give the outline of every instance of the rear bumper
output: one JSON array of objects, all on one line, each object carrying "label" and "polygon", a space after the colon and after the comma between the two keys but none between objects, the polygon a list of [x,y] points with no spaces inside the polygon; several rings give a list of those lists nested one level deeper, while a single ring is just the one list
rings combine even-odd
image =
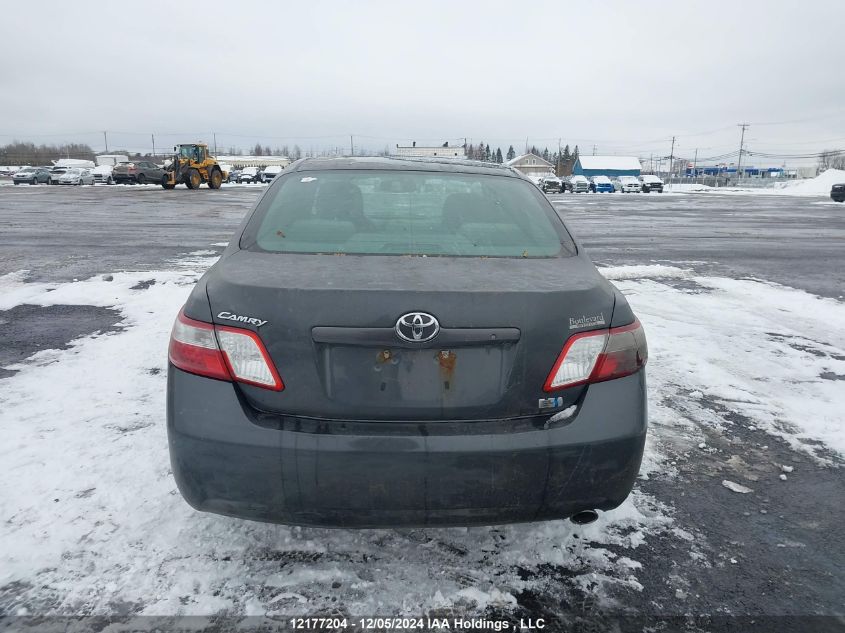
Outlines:
[{"label": "rear bumper", "polygon": [[446,422],[348,422],[259,415],[241,400],[233,384],[195,376],[170,366],[168,378],[168,434],[172,469],[181,494],[195,509],[260,521],[338,527],[366,527],[491,524],[564,518],[584,509],[608,510],[619,506],[630,493],[641,463],[646,429],[645,373],[590,386],[574,418],[542,428],[549,415],[538,416],[515,433],[507,430],[514,421]]}]

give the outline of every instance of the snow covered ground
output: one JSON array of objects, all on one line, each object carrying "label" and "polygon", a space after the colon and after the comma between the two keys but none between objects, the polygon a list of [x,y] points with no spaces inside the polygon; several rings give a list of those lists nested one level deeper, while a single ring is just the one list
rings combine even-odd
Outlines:
[{"label": "snow covered ground", "polygon": [[[26,283],[24,272],[0,276],[0,311],[24,304],[108,306],[124,316],[120,331],[81,337],[65,350],[44,350],[12,368],[19,372],[0,382],[0,460],[4,465],[0,511],[0,612],[26,614],[199,614],[262,615],[342,612],[349,614],[413,614],[446,607],[465,614],[513,613],[526,595],[553,595],[555,601],[589,598],[610,607],[643,591],[643,548],[661,538],[684,544],[680,569],[722,564],[701,551],[695,526],[679,524],[670,498],[657,498],[638,488],[623,506],[584,528],[562,521],[490,528],[345,531],[266,525],[194,512],[181,498],[170,475],[164,421],[166,347],[172,320],[202,270],[214,260],[211,250],[194,253],[159,271],[114,274],[64,283]],[[818,463],[830,463],[845,454],[842,380],[845,376],[845,304],[760,280],[701,276],[680,264],[611,267],[602,271],[627,294],[649,337],[650,436],[641,477],[644,483],[658,472],[671,477],[675,462],[668,459],[668,447],[707,450],[706,437],[733,420],[765,436],[780,437]]]}]

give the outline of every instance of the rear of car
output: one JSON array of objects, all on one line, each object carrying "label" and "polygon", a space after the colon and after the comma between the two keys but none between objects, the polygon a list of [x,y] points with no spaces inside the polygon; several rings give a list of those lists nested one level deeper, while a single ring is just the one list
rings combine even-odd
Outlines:
[{"label": "rear of car", "polygon": [[614,193],[614,186],[610,179],[606,176],[599,175],[591,178],[590,181],[592,185],[592,190],[597,193]]},{"label": "rear of car", "polygon": [[217,263],[202,277],[176,320],[170,341],[167,414],[172,469],[182,495],[197,509],[264,521],[331,526],[470,525],[569,517],[581,511],[617,507],[630,492],[641,461],[646,428],[645,367],[647,352],[643,331],[621,294],[600,275],[544,196],[533,184],[506,168],[383,159],[313,159],[296,163],[269,186]]},{"label": "rear of car", "polygon": [[48,182],[49,184],[58,185],[62,175],[63,177],[70,168],[62,166],[58,166],[50,169]]},{"label": "rear of car", "polygon": [[831,199],[837,202],[845,202],[845,183],[840,184],[834,184],[831,189],[830,195]]},{"label": "rear of car", "polygon": [[622,193],[641,193],[641,183],[635,176],[620,176],[616,182],[616,189]]},{"label": "rear of car", "polygon": [[590,183],[588,179],[583,176],[576,175],[570,177],[569,181],[570,185],[570,189],[572,193],[586,193],[590,191]]},{"label": "rear of car", "polygon": [[132,184],[138,182],[138,177],[141,172],[140,166],[130,160],[126,162],[121,162],[114,166],[112,172],[113,179],[116,184]]},{"label": "rear of car", "polygon": [[664,183],[661,178],[655,175],[643,175],[640,177],[641,185],[641,191],[644,193],[648,193],[656,190],[659,193],[663,193]]},{"label": "rear of car", "polygon": [[564,189],[562,180],[555,176],[551,175],[543,178],[540,184],[542,190],[546,193],[563,193]]}]

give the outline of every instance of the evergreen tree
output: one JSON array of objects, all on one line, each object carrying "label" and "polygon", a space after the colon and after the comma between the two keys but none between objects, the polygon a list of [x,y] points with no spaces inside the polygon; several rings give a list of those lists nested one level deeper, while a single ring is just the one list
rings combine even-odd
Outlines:
[{"label": "evergreen tree", "polygon": [[564,163],[568,163],[571,159],[571,154],[570,149],[568,143],[564,148],[562,156],[562,160]]},{"label": "evergreen tree", "polygon": [[579,150],[578,145],[576,145],[572,154],[571,161],[572,159],[573,165],[578,159],[580,154]]},{"label": "evergreen tree", "polygon": [[503,156],[500,148],[497,148],[495,159],[498,164],[502,164],[503,162]]},{"label": "evergreen tree", "polygon": [[485,147],[485,159],[487,162],[491,162],[492,158],[491,151],[489,144],[488,143]]},{"label": "evergreen tree", "polygon": [[257,143],[253,149],[253,155],[256,156],[261,156],[263,155],[263,151],[262,147],[260,143]]},{"label": "evergreen tree", "polygon": [[465,148],[466,157],[471,160],[475,158],[475,150],[474,146],[470,142]]},{"label": "evergreen tree", "polygon": [[547,147],[543,149],[542,158],[548,162],[551,162],[551,159],[549,151]]},{"label": "evergreen tree", "polygon": [[302,153],[300,148],[298,145],[294,145],[293,148],[292,155],[289,157],[293,159],[293,160],[297,160],[301,158],[302,157]]},{"label": "evergreen tree", "polygon": [[506,155],[506,159],[509,161],[515,158],[516,154],[514,149],[512,145],[510,145]]},{"label": "evergreen tree", "polygon": [[272,155],[272,152],[269,146],[265,146],[264,149],[264,155],[268,156]]}]

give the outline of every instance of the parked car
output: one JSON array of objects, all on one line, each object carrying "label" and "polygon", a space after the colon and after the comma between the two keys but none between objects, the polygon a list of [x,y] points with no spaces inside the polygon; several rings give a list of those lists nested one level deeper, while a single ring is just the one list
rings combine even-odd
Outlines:
[{"label": "parked car", "polygon": [[12,176],[26,166],[0,166],[0,175],[5,176]]},{"label": "parked car", "polygon": [[554,175],[542,177],[540,182],[540,186],[544,193],[549,193],[551,192],[564,193],[564,186],[561,179]]},{"label": "parked car", "polygon": [[271,165],[264,168],[260,173],[258,178],[260,182],[267,183],[271,181],[283,171],[283,167],[276,165]]},{"label": "parked car", "polygon": [[223,174],[224,178],[224,182],[231,182],[232,180],[231,176],[234,169],[230,164],[223,163],[219,163],[219,166]]},{"label": "parked car", "polygon": [[845,183],[840,184],[834,184],[831,189],[830,195],[831,199],[837,202],[845,202]]},{"label": "parked car", "polygon": [[183,497],[198,510],[262,521],[348,527],[492,524],[565,518],[584,524],[624,502],[637,478],[646,434],[646,338],[623,294],[603,278],[550,203],[533,183],[508,168],[493,165],[361,157],[302,160],[274,179],[220,257],[195,286],[175,321],[170,340],[166,412],[172,472]]},{"label": "parked car", "polygon": [[50,175],[49,177],[48,184],[59,185],[59,180],[67,171],[70,167],[57,165],[52,167],[49,171]]},{"label": "parked car", "polygon": [[594,176],[590,178],[590,190],[594,193],[613,193],[615,189],[610,179],[606,176],[598,175],[600,176]]},{"label": "parked car", "polygon": [[13,174],[13,181],[15,185],[25,183],[34,185],[40,183],[49,183],[50,179],[50,170],[45,167],[26,167]]},{"label": "parked car", "polygon": [[113,166],[105,164],[95,167],[92,171],[95,183],[106,184],[110,185],[114,184],[113,171]]},{"label": "parked car", "polygon": [[640,177],[641,185],[641,189],[643,193],[648,193],[652,191],[657,191],[658,193],[662,193],[664,188],[664,183],[661,178],[655,175],[646,174]]},{"label": "parked car", "polygon": [[122,162],[115,166],[112,173],[114,181],[119,184],[142,184],[149,183],[160,184],[165,175],[164,169],[148,161],[138,160],[139,161]]},{"label": "parked car", "polygon": [[238,183],[248,183],[257,182],[258,168],[256,167],[247,167],[242,169],[238,175],[237,180]]},{"label": "parked car", "polygon": [[63,185],[75,185],[94,184],[94,177],[90,169],[72,168],[68,168],[65,173],[58,178],[58,184]]},{"label": "parked car", "polygon": [[237,169],[233,169],[228,172],[227,182],[238,182],[238,178],[241,172],[241,170]]},{"label": "parked car", "polygon": [[578,175],[574,175],[568,179],[569,189],[572,193],[587,193],[590,189],[590,183],[586,177]]},{"label": "parked car", "polygon": [[641,184],[638,178],[631,176],[619,176],[614,182],[614,186],[615,190],[624,193],[641,193]]}]

